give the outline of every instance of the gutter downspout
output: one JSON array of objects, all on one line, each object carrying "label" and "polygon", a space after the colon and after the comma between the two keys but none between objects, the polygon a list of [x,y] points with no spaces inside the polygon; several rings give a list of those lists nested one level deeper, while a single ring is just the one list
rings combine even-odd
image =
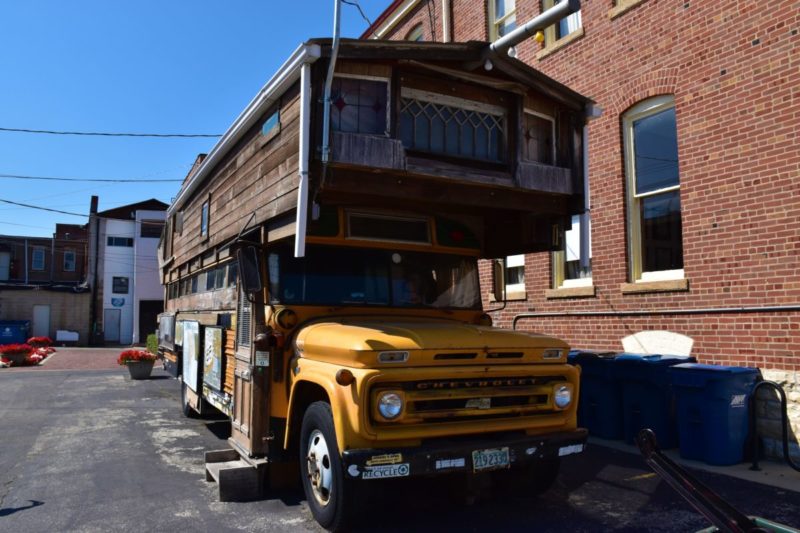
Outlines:
[{"label": "gutter downspout", "polygon": [[582,136],[583,163],[584,211],[580,216],[580,230],[579,234],[580,252],[580,268],[582,273],[587,273],[590,269],[590,256],[591,252],[590,239],[590,213],[591,209],[589,179],[589,122],[600,117],[603,111],[599,106],[592,104],[587,108],[586,115],[586,122],[583,127]]},{"label": "gutter downspout", "polygon": [[304,257],[305,251],[306,226],[308,207],[309,170],[310,149],[310,135],[311,81],[311,67],[310,63],[304,63],[301,68],[301,98],[299,144],[299,160],[298,165],[299,177],[298,200],[296,212],[295,257]]},{"label": "gutter downspout", "polygon": [[562,19],[580,10],[580,0],[563,0],[557,4],[513,31],[491,43],[489,46],[489,51],[499,54],[506,52],[512,47],[518,44],[530,36],[534,35],[537,31],[541,31]]},{"label": "gutter downspout", "polygon": [[334,21],[332,50],[324,89],[323,104],[323,123],[321,156],[323,165],[327,164],[329,160],[330,142],[329,143],[330,127],[330,104],[332,84],[338,52],[340,36],[340,9],[339,11],[340,0],[334,0]]},{"label": "gutter downspout", "polygon": [[24,241],[25,259],[24,263],[25,267],[25,274],[24,279],[25,285],[27,285],[29,280],[28,265],[28,255],[29,251],[28,246],[28,240],[27,237]]}]

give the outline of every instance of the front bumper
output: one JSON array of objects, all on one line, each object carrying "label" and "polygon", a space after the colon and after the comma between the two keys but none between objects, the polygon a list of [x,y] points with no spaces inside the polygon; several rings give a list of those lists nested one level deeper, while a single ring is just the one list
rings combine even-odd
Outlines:
[{"label": "front bumper", "polygon": [[419,447],[375,449],[355,449],[345,451],[342,455],[344,469],[349,479],[374,479],[398,477],[427,476],[455,472],[472,472],[476,470],[473,464],[473,452],[507,448],[509,464],[502,468],[516,468],[537,462],[582,452],[585,448],[588,433],[586,429],[580,428],[572,431],[555,433],[539,436],[477,436],[471,439],[448,440],[442,439]]}]

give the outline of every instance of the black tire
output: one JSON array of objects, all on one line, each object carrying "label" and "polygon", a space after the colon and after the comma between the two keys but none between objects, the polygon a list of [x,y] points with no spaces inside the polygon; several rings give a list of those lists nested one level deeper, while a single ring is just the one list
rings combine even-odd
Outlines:
[{"label": "black tire", "polygon": [[188,386],[185,382],[181,382],[181,408],[183,416],[189,418],[198,418],[199,414],[194,408],[189,405],[188,395],[187,392]]},{"label": "black tire", "polygon": [[494,472],[493,481],[498,492],[505,496],[533,497],[538,496],[548,491],[556,481],[560,470],[560,458],[556,457],[546,460],[537,461],[527,466],[517,469]]},{"label": "black tire", "polygon": [[313,402],[305,412],[302,423],[300,436],[299,453],[301,479],[308,504],[314,518],[323,527],[332,531],[341,531],[350,524],[354,502],[353,483],[345,479],[342,463],[337,443],[331,408],[327,402]]}]

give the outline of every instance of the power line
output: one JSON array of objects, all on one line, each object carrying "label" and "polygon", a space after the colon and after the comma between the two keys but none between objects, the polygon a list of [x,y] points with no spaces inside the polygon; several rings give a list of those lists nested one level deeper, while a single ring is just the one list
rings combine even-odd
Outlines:
[{"label": "power line", "polygon": [[184,180],[178,179],[133,179],[111,178],[106,179],[84,178],[51,177],[39,176],[34,176],[7,174],[0,174],[0,178],[14,179],[31,180],[59,181],[78,182],[96,182],[119,183],[150,183],[173,182],[181,182]]},{"label": "power line", "polygon": [[84,214],[71,212],[53,209],[27,204],[12,201],[3,199],[0,199],[0,202],[35,209],[63,214],[71,215],[76,216],[87,217],[90,215]]},{"label": "power line", "polygon": [[364,20],[367,22],[368,26],[369,26],[373,25],[369,18],[365,14],[357,0],[355,1],[345,0],[341,0],[342,3],[352,6],[356,7]]},{"label": "power line", "polygon": [[40,134],[57,135],[87,136],[122,137],[157,138],[218,138],[222,136],[221,134],[179,134],[139,133],[117,132],[96,132],[74,131],[40,130],[33,129],[11,128],[0,127],[0,131],[10,132]]}]

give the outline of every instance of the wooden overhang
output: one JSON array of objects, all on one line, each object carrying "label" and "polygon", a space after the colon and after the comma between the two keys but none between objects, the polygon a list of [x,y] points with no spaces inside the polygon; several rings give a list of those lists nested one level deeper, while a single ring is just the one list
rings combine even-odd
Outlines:
[{"label": "wooden overhang", "polygon": [[[568,139],[568,169],[521,160],[519,150],[504,170],[468,161],[456,161],[407,153],[397,135],[389,137],[331,133],[332,158],[324,170],[318,159],[310,166],[315,200],[323,204],[375,206],[398,209],[459,213],[482,216],[485,228],[496,228],[484,241],[483,255],[489,257],[556,249],[572,215],[583,211],[583,170],[582,129],[592,101],[519,61],[492,53],[485,42],[443,43],[368,40],[341,40],[337,65],[345,62],[387,64],[396,72],[415,72],[515,95],[520,113],[525,95],[534,93],[555,103],[570,115]],[[319,72],[326,67],[331,50],[331,39],[316,39],[309,42],[320,46],[322,60],[315,66]],[[393,87],[393,97],[399,96],[399,87]]]}]

